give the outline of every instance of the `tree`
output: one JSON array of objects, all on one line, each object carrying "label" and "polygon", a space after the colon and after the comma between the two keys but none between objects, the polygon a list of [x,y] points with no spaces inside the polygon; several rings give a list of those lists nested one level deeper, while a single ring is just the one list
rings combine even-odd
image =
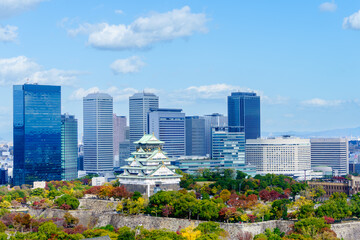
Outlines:
[{"label": "tree", "polygon": [[231,193],[229,190],[225,189],[220,192],[220,197],[223,201],[224,203],[228,201],[230,199]]},{"label": "tree", "polygon": [[57,228],[56,224],[55,224],[51,222],[46,222],[44,223],[40,226],[38,231],[40,234],[44,234],[46,237],[50,238],[52,234],[56,234],[58,232],[58,228]]},{"label": "tree", "polygon": [[212,219],[217,219],[219,215],[218,213],[220,209],[218,208],[218,204],[210,200],[201,200],[196,206],[198,207],[197,210],[198,215],[200,218],[208,221]]},{"label": "tree", "polygon": [[326,224],[325,220],[322,218],[317,218],[311,217],[299,221],[295,223],[294,224],[294,231],[305,236],[305,237],[309,237],[314,238],[319,233],[323,232],[323,229],[326,228],[330,228],[330,224]]},{"label": "tree", "polygon": [[35,188],[37,189],[33,189],[30,194],[32,196],[37,196],[44,197],[45,195],[45,190],[42,188]]},{"label": "tree", "polygon": [[79,219],[73,216],[68,212],[67,211],[64,215],[65,223],[65,227],[74,227],[79,223]]},{"label": "tree", "polygon": [[132,196],[131,199],[134,200],[138,200],[138,198],[142,197],[142,194],[140,192],[136,191],[135,191]]},{"label": "tree", "polygon": [[264,220],[265,219],[269,219],[270,217],[270,213],[271,207],[268,205],[263,204],[259,204],[255,206],[254,213],[255,216],[262,219],[263,222]]},{"label": "tree", "polygon": [[287,209],[288,211],[287,205],[289,202],[289,200],[285,199],[281,199],[283,200],[277,200],[273,201],[271,211],[271,215],[272,219],[286,219],[287,217]]},{"label": "tree", "polygon": [[259,193],[259,196],[262,201],[266,202],[270,200],[270,192],[264,189],[265,190],[261,190]]},{"label": "tree", "polygon": [[191,224],[191,225],[181,230],[181,236],[185,237],[188,240],[195,240],[199,237],[201,236],[201,231],[196,229],[195,228],[193,224]]},{"label": "tree", "polygon": [[118,232],[119,235],[117,239],[120,240],[135,240],[135,231],[128,227],[125,226],[121,228],[118,230]]},{"label": "tree", "polygon": [[315,213],[317,217],[322,217],[326,216],[331,217],[335,219],[342,219],[344,218],[352,215],[352,211],[351,213],[352,207],[348,204],[347,200],[347,196],[345,194],[335,193],[329,199],[315,210]]},{"label": "tree", "polygon": [[73,210],[77,209],[80,203],[78,199],[72,196],[66,194],[64,195],[63,195],[57,199],[56,198],[55,202],[59,207],[64,205],[65,204],[71,207],[69,208]]}]

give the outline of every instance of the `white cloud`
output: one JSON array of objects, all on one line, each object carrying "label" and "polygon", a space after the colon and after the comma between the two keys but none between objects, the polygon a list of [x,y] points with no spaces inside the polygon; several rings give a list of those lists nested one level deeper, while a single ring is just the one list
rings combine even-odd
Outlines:
[{"label": "white cloud", "polygon": [[32,83],[47,84],[72,85],[76,79],[78,75],[83,74],[77,71],[68,71],[52,68],[54,69],[44,70],[42,66],[35,62],[35,61],[24,56],[19,56],[17,57],[0,59],[0,85],[9,85],[18,83],[22,84],[26,82]]},{"label": "white cloud", "polygon": [[120,89],[114,86],[110,87],[110,88],[102,90],[101,89],[97,87],[93,87],[88,89],[85,89],[81,88],[75,91],[70,95],[70,99],[73,100],[81,100],[87,95],[91,93],[94,93],[101,92],[110,94],[113,97],[114,101],[123,101],[128,100],[129,97],[138,92],[139,92],[139,90],[132,88],[128,88]]},{"label": "white cloud", "polygon": [[41,2],[45,1],[43,0],[1,0],[0,3],[0,18],[7,18],[15,15],[20,13],[31,9]]},{"label": "white cloud", "polygon": [[207,29],[205,25],[207,21],[206,15],[202,13],[191,13],[190,7],[186,6],[180,9],[175,9],[165,13],[155,13],[147,17],[141,17],[137,19],[129,25],[120,24],[118,25],[113,25],[106,23],[92,24],[86,23],[81,25],[77,28],[68,30],[68,32],[71,36],[75,36],[79,34],[84,34],[88,35],[88,43],[95,48],[115,50],[136,49],[142,49],[151,47],[155,43],[173,40],[177,38],[188,37],[197,32],[206,33]]},{"label": "white cloud", "polygon": [[331,107],[338,106],[346,102],[347,101],[341,100],[326,100],[318,98],[312,98],[314,99],[306,100],[301,102],[302,104],[303,105],[315,107]]},{"label": "white cloud", "polygon": [[0,42],[12,42],[16,40],[17,36],[17,31],[18,27],[9,25],[7,25],[4,27],[3,28],[0,24]]},{"label": "white cloud", "polygon": [[360,10],[349,16],[344,18],[343,23],[343,28],[345,29],[349,29],[360,30]]},{"label": "white cloud", "polygon": [[119,14],[123,14],[123,11],[119,9],[114,11],[116,12],[114,13]]},{"label": "white cloud", "polygon": [[332,12],[336,11],[337,7],[337,5],[333,2],[326,2],[322,3],[319,7],[320,11],[328,12]]},{"label": "white cloud", "polygon": [[145,64],[138,56],[132,56],[132,57],[125,59],[119,59],[113,62],[110,66],[110,67],[114,73],[114,74],[118,74],[123,73],[123,74],[132,73],[138,72]]},{"label": "white cloud", "polygon": [[253,92],[254,91],[248,88],[243,88],[236,86],[225,84],[212,84],[214,85],[193,86],[189,87],[181,92],[186,93],[186,97],[196,98],[211,99],[215,99],[224,98],[230,93],[236,91],[244,91],[249,92],[249,91]]}]

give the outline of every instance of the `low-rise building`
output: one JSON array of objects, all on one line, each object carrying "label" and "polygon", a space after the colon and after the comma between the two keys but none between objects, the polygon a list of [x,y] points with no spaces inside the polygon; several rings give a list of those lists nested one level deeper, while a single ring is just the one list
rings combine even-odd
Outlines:
[{"label": "low-rise building", "polygon": [[331,196],[334,192],[344,193],[350,196],[360,192],[360,177],[353,176],[352,175],[350,180],[342,177],[335,177],[331,179],[323,181],[309,181],[308,184],[311,188],[314,188],[319,186],[323,187],[326,193],[324,197],[327,198]]}]

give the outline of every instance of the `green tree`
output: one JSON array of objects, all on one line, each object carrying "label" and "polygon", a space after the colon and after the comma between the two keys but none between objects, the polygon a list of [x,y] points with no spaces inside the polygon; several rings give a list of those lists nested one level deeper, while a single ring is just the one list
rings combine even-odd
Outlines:
[{"label": "green tree", "polygon": [[271,215],[272,219],[286,219],[287,217],[287,209],[288,211],[287,205],[289,202],[289,200],[285,199],[280,199],[282,200],[277,200],[273,201],[271,209]]},{"label": "green tree", "polygon": [[118,233],[119,235],[117,239],[120,240],[135,240],[135,231],[130,228],[126,226],[123,227],[118,230]]},{"label": "green tree", "polygon": [[324,218],[319,218],[311,217],[299,221],[295,223],[294,224],[294,231],[298,233],[304,235],[302,236],[314,238],[319,233],[323,232],[323,229],[326,228],[330,228],[330,225],[325,222]]},{"label": "green tree", "polygon": [[72,196],[66,194],[64,195],[63,195],[54,201],[60,207],[64,204],[68,205],[72,210],[77,209],[80,203],[78,199]]},{"label": "green tree", "polygon": [[47,222],[43,223],[39,228],[38,231],[40,234],[44,234],[46,237],[50,238],[52,234],[56,234],[58,232],[58,228],[57,228],[56,224],[55,224],[51,222]]}]

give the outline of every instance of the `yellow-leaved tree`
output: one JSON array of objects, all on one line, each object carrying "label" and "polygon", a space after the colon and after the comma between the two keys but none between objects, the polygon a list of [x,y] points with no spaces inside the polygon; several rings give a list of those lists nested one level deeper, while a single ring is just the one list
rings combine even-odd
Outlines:
[{"label": "yellow-leaved tree", "polygon": [[201,231],[199,230],[195,230],[194,224],[191,224],[191,225],[181,230],[181,235],[187,239],[188,240],[195,240],[199,237],[201,236]]}]

